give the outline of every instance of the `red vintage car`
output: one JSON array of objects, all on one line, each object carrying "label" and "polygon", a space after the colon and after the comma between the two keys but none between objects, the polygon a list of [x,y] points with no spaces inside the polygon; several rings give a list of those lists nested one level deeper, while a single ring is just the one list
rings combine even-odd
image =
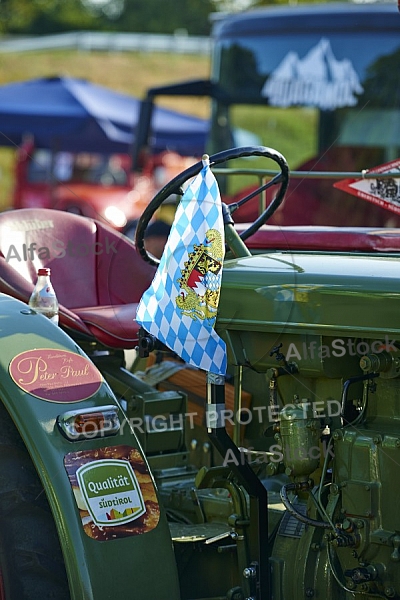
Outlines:
[{"label": "red vintage car", "polygon": [[[33,139],[26,139],[17,152],[13,208],[52,208],[86,216],[102,221],[123,232],[127,232],[139,217],[151,199],[161,187],[178,173],[197,161],[195,157],[183,157],[174,152],[166,151],[149,157],[144,161],[142,171],[131,173],[131,157],[126,154],[113,154],[109,155],[81,152],[52,152],[47,149],[35,148]],[[167,221],[171,220],[167,207],[162,216]]]}]

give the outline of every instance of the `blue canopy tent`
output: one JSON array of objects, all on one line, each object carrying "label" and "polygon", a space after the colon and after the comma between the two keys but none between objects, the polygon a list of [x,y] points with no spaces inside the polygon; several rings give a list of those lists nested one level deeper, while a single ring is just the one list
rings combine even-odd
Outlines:
[{"label": "blue canopy tent", "polygon": [[[36,148],[46,148],[54,150],[97,152],[106,154],[117,153],[131,153],[135,139],[134,134],[139,119],[140,101],[133,97],[112,91],[84,80],[65,77],[51,77],[19,82],[0,86],[0,146],[19,146],[25,133],[33,134]],[[184,155],[192,155],[199,156],[203,153],[209,126],[208,121],[158,107],[154,114],[151,146],[154,152],[168,149]]]}]

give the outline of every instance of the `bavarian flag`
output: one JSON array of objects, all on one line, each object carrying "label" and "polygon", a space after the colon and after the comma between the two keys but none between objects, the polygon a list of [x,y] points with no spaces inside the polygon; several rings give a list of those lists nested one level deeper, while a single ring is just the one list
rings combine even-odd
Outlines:
[{"label": "bavarian flag", "polygon": [[222,375],[226,374],[226,345],[214,330],[219,300],[225,245],[223,220],[220,194],[216,180],[210,168],[208,156],[204,155],[203,160],[203,168],[186,190],[177,208],[174,221],[157,271],[150,287],[143,295],[137,309],[136,320],[145,330],[167,346],[187,363],[209,372]]}]

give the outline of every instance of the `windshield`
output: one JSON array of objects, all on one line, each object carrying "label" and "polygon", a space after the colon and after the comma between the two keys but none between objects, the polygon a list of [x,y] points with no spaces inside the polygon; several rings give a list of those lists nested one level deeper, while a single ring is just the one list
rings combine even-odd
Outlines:
[{"label": "windshield", "polygon": [[[212,81],[217,91],[212,102],[212,120],[210,149],[212,153],[234,146],[234,131],[238,128],[258,135],[259,144],[277,149],[285,156],[291,169],[311,174],[315,171],[360,172],[400,157],[400,20],[396,5],[327,4],[260,9],[231,16],[216,23],[213,30]],[[400,217],[333,188],[333,181],[323,182],[293,175],[285,204],[269,222],[279,224],[296,224],[388,226],[397,225]],[[252,184],[249,178],[239,177],[220,181],[224,194],[241,196],[242,189]],[[273,168],[261,159],[251,166],[267,169]],[[245,158],[231,166],[246,168]]]},{"label": "windshield", "polygon": [[29,161],[27,178],[29,183],[47,183],[56,181],[64,183],[76,183],[95,184],[107,186],[124,185],[128,184],[129,157],[121,155],[105,155],[85,153],[53,152],[45,149],[38,149],[33,152],[32,160]]},{"label": "windshield", "polygon": [[[391,25],[386,13],[384,25],[372,11],[368,26],[356,27],[357,21],[352,13],[347,16],[348,28],[342,14],[343,24],[330,27],[330,15],[325,13],[322,27],[300,12],[298,22],[293,25],[293,12],[258,11],[253,20],[246,14],[229,25],[216,27],[212,69],[213,80],[218,83],[220,101],[214,103],[213,118],[213,129],[229,129],[214,133],[214,149],[229,138],[230,132],[235,126],[250,128],[241,119],[240,105],[262,105],[264,110],[257,113],[257,122],[252,124],[264,144],[276,146],[271,139],[292,136],[287,124],[303,118],[310,133],[305,142],[307,149],[289,152],[289,158],[295,161],[295,166],[330,145],[380,147],[383,160],[391,160],[399,155],[400,135],[400,86],[398,76],[400,69],[400,20],[397,13],[391,16],[395,26]],[[285,117],[280,119],[278,109],[285,109]],[[292,141],[298,140],[294,131]]]}]

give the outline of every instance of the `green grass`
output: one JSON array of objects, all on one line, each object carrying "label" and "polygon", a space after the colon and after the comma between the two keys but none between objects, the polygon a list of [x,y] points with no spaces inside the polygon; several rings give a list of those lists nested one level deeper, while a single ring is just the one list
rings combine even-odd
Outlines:
[{"label": "green grass", "polygon": [[[272,107],[252,106],[236,106],[231,115],[233,125],[255,133],[260,139],[262,145],[278,150],[287,160],[290,168],[294,169],[317,153],[317,141],[316,137],[318,116],[316,110],[298,108],[280,109]],[[243,160],[238,160],[233,164],[237,168],[245,168],[250,167],[260,169],[277,169],[276,163],[268,162],[261,158],[249,161]],[[229,190],[232,193],[247,185],[254,183],[254,177],[237,175]]]},{"label": "green grass", "polygon": [[[51,51],[8,54],[0,54],[0,85],[41,77],[60,75],[83,78],[116,91],[142,97],[149,87],[158,86],[188,79],[207,78],[209,74],[209,59],[203,56],[138,53],[121,53],[74,51]],[[277,149],[286,157],[292,169],[315,153],[316,141],[311,133],[315,130],[315,114],[311,111],[296,109],[283,110],[263,107],[241,106],[235,108],[233,114],[233,125],[254,132],[260,137],[263,144]],[[9,148],[0,148],[0,211],[11,207],[13,183],[14,155],[15,151]],[[168,108],[205,118],[209,118],[209,101],[205,98],[175,98],[162,97],[157,102]],[[246,178],[238,177],[234,184],[235,190],[247,184]],[[273,168],[264,161],[256,161],[250,165],[259,168]],[[243,162],[236,166],[251,166]]]},{"label": "green grass", "polygon": [[0,148],[0,211],[9,208],[11,205],[11,197],[13,188],[14,172],[15,150],[8,148]]},{"label": "green grass", "polygon": [[312,135],[316,130],[317,111],[299,108],[281,109],[272,107],[250,106],[237,106],[232,113],[235,125],[249,130],[257,134],[261,139],[263,145],[277,149],[283,154],[292,166],[303,162],[312,156],[316,152],[317,139]]}]

